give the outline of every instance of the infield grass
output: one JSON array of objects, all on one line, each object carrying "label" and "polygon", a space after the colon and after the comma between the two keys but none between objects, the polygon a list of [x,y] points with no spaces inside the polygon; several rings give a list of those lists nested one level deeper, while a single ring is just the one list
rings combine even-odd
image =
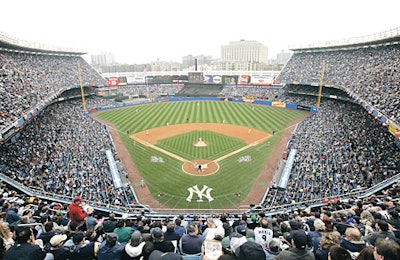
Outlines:
[{"label": "infield grass", "polygon": [[[301,111],[249,104],[229,102],[205,101],[194,102],[177,102],[152,104],[100,112],[97,117],[112,123],[117,129],[122,140],[155,199],[161,203],[172,208],[187,209],[217,209],[228,208],[238,204],[247,194],[261,172],[280,139],[284,129],[297,119],[303,117],[308,113]],[[182,162],[156,150],[133,141],[128,135],[148,129],[167,125],[190,123],[221,123],[239,125],[253,128],[270,133],[275,130],[275,135],[263,143],[240,152],[219,162],[220,168],[218,172],[212,175],[204,176],[195,176],[186,174],[182,169]],[[246,145],[243,141],[230,137],[207,131],[195,131],[159,141],[158,146],[187,159],[208,159],[212,160]],[[202,202],[198,202],[196,193],[190,202],[186,200],[189,195],[188,188],[196,186],[201,190],[204,185],[212,189],[210,193],[213,199],[210,203],[204,196]],[[200,137],[209,143],[208,149],[191,151],[192,146],[185,144],[195,142]],[[247,156],[252,159],[248,162],[237,162],[240,158]],[[152,156],[161,158],[164,162],[151,162]],[[266,189],[270,183],[258,183]],[[134,180],[136,185],[141,181]],[[259,200],[253,203],[258,204]],[[237,196],[239,192],[241,196]]]}]

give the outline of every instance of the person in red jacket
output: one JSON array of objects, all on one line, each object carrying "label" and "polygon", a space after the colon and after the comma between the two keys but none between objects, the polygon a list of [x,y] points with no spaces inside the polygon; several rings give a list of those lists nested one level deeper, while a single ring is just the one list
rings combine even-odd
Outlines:
[{"label": "person in red jacket", "polygon": [[81,229],[84,228],[85,224],[85,219],[88,214],[83,208],[81,204],[83,201],[83,199],[79,196],[75,196],[73,202],[69,205],[69,209],[70,223],[76,223],[77,229],[83,230]]}]

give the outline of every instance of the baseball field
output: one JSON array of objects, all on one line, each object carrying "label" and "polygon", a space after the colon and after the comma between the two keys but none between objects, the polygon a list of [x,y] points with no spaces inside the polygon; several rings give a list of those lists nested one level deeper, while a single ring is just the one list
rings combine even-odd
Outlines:
[{"label": "baseball field", "polygon": [[290,133],[289,129],[293,129],[296,122],[308,115],[308,112],[243,103],[206,101],[176,102],[151,104],[101,112],[95,116],[108,125],[119,155],[123,161],[140,202],[153,208],[213,210],[217,209],[246,207],[250,203],[258,204],[266,189],[270,184],[276,166],[269,163],[271,156],[280,157],[282,153],[282,144],[278,147],[284,133]]}]

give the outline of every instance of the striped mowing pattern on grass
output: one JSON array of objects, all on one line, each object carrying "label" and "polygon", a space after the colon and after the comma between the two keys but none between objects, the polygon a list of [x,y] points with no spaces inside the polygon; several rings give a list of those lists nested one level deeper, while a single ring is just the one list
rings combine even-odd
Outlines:
[{"label": "striped mowing pattern on grass", "polygon": [[[163,149],[185,158],[189,160],[200,159],[214,160],[226,154],[237,150],[246,145],[246,144],[243,140],[237,139],[220,134],[208,131],[194,131],[192,132],[173,137],[162,140],[157,143],[157,146]],[[193,142],[197,141],[200,137],[209,144],[205,147],[194,147]]]},{"label": "striped mowing pattern on grass", "polygon": [[[240,203],[241,199],[245,198],[255,180],[261,172],[265,164],[279,140],[284,129],[293,121],[304,116],[306,112],[242,103],[207,101],[200,102],[177,102],[153,104],[101,112],[97,117],[111,122],[118,130],[123,141],[138,169],[141,173],[154,198],[164,204],[174,208],[192,208],[205,209],[226,208],[232,205]],[[215,174],[207,176],[194,176],[185,174],[182,170],[182,162],[170,157],[165,154],[135,142],[127,135],[153,128],[172,124],[198,123],[222,123],[240,125],[271,133],[275,130],[275,135],[263,143],[240,152],[219,162],[220,170]],[[219,157],[231,149],[238,149],[243,146],[239,140],[224,136],[222,137],[212,132],[204,131],[204,136],[199,136],[200,133],[188,133],[180,137],[164,139],[158,144],[164,149],[188,159],[201,159],[188,150],[190,146],[185,144],[181,146],[175,140],[191,142],[201,137],[208,142],[220,142],[213,151],[208,151],[198,156],[214,159]],[[204,185],[211,188],[212,201],[203,198],[203,202],[197,202],[195,198],[191,201],[186,200],[189,194],[188,189],[196,184],[201,191]],[[151,162],[152,155],[165,161],[160,163]],[[237,162],[240,158],[246,156],[252,159],[248,162]],[[236,196],[238,192],[242,193],[240,197]],[[265,183],[266,189],[269,183]]]}]

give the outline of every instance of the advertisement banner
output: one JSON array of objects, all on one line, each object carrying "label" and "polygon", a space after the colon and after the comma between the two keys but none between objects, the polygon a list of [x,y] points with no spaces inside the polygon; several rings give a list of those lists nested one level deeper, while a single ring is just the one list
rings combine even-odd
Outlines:
[{"label": "advertisement banner", "polygon": [[213,76],[211,75],[204,75],[204,79],[203,83],[206,84],[212,84],[213,82]]},{"label": "advertisement banner", "polygon": [[271,76],[251,76],[251,82],[250,80],[251,85],[268,86],[272,86],[272,84],[273,80]]},{"label": "advertisement banner", "polygon": [[285,108],[286,107],[286,103],[282,102],[272,102],[272,106],[276,107],[280,107]]},{"label": "advertisement banner", "polygon": [[222,82],[222,76],[218,75],[213,75],[213,83],[216,84],[221,84]]},{"label": "advertisement banner", "polygon": [[108,83],[109,86],[118,86],[118,78],[116,77],[110,77]]},{"label": "advertisement banner", "polygon": [[400,140],[400,126],[398,126],[392,123],[390,123],[389,126],[389,132],[393,135],[399,140]]},{"label": "advertisement banner", "polygon": [[225,75],[223,77],[223,84],[228,85],[236,85],[237,83],[237,76]]},{"label": "advertisement banner", "polygon": [[241,85],[248,85],[250,82],[250,76],[248,75],[240,75],[238,79],[238,84]]}]

